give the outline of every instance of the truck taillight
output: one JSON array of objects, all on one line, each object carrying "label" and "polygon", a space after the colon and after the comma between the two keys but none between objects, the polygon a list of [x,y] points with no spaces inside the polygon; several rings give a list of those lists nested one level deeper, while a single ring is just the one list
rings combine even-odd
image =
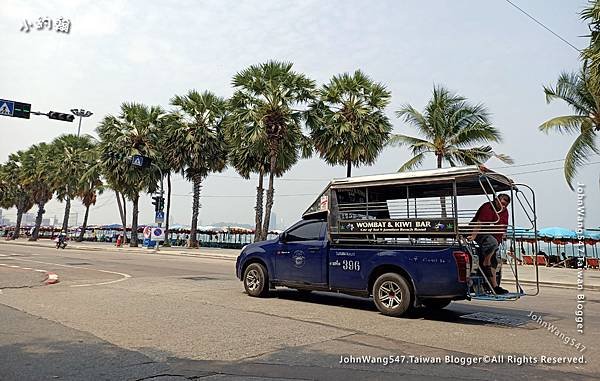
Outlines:
[{"label": "truck taillight", "polygon": [[456,262],[458,275],[458,282],[466,282],[467,280],[468,268],[470,259],[468,254],[464,252],[460,251],[454,251],[453,254]]}]

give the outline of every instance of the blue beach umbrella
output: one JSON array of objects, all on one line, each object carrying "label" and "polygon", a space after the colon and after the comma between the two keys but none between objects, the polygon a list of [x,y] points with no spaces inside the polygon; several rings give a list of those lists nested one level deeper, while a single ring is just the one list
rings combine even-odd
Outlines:
[{"label": "blue beach umbrella", "polygon": [[577,233],[572,230],[560,227],[550,227],[548,228],[544,228],[539,230],[539,236],[544,238],[557,239],[577,239]]}]

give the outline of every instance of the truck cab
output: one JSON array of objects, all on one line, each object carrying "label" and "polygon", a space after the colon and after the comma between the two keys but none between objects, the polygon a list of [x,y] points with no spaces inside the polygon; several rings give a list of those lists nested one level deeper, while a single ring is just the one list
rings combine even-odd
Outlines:
[{"label": "truck cab", "polygon": [[[311,290],[343,293],[372,298],[381,313],[392,316],[400,316],[417,306],[443,308],[454,300],[463,300],[478,296],[478,289],[487,279],[478,273],[478,250],[475,244],[464,239],[475,229],[492,233],[500,229],[506,231],[507,226],[474,226],[465,210],[459,213],[458,200],[461,196],[484,195],[488,198],[495,197],[496,192],[514,189],[512,182],[504,177],[481,167],[468,167],[350,178],[332,181],[303,215],[302,219],[287,229],[275,239],[251,244],[244,247],[237,259],[236,272],[249,296],[261,297],[277,287],[288,287],[306,292]],[[512,293],[502,298],[517,298],[520,294]]]}]

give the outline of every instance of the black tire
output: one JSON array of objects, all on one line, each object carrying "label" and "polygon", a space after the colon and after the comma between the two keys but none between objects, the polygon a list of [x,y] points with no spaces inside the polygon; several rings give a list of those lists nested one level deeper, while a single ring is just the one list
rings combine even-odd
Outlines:
[{"label": "black tire", "polygon": [[253,263],[248,265],[244,272],[243,278],[243,282],[246,293],[251,296],[256,297],[264,297],[268,295],[269,289],[269,285],[268,274],[266,268],[262,264],[258,263]]},{"label": "black tire", "polygon": [[422,300],[422,304],[427,308],[434,310],[442,309],[449,305],[450,304],[452,300],[451,299],[441,298],[438,298],[434,299],[428,299]]},{"label": "black tire", "polygon": [[388,316],[398,317],[403,315],[409,311],[412,305],[413,296],[411,288],[405,278],[396,273],[385,273],[377,278],[374,284],[372,294],[376,306],[381,313]]}]

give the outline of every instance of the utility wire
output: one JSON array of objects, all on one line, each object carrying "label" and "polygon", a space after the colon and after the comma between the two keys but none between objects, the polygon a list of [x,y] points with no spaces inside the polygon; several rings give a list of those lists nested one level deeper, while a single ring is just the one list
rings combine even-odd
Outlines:
[{"label": "utility wire", "polygon": [[[546,169],[542,169],[538,170],[521,172],[508,174],[506,175],[512,176],[524,174],[538,173],[551,171],[564,169],[564,165],[560,167],[550,168]],[[600,164],[600,161],[596,161],[598,162],[593,162],[581,164],[581,166],[587,166],[591,165]]]},{"label": "utility wire", "polygon": [[579,53],[582,51],[576,47],[564,38],[558,34],[538,20],[521,8],[509,0],[504,0],[525,15],[546,30],[575,50]]}]

